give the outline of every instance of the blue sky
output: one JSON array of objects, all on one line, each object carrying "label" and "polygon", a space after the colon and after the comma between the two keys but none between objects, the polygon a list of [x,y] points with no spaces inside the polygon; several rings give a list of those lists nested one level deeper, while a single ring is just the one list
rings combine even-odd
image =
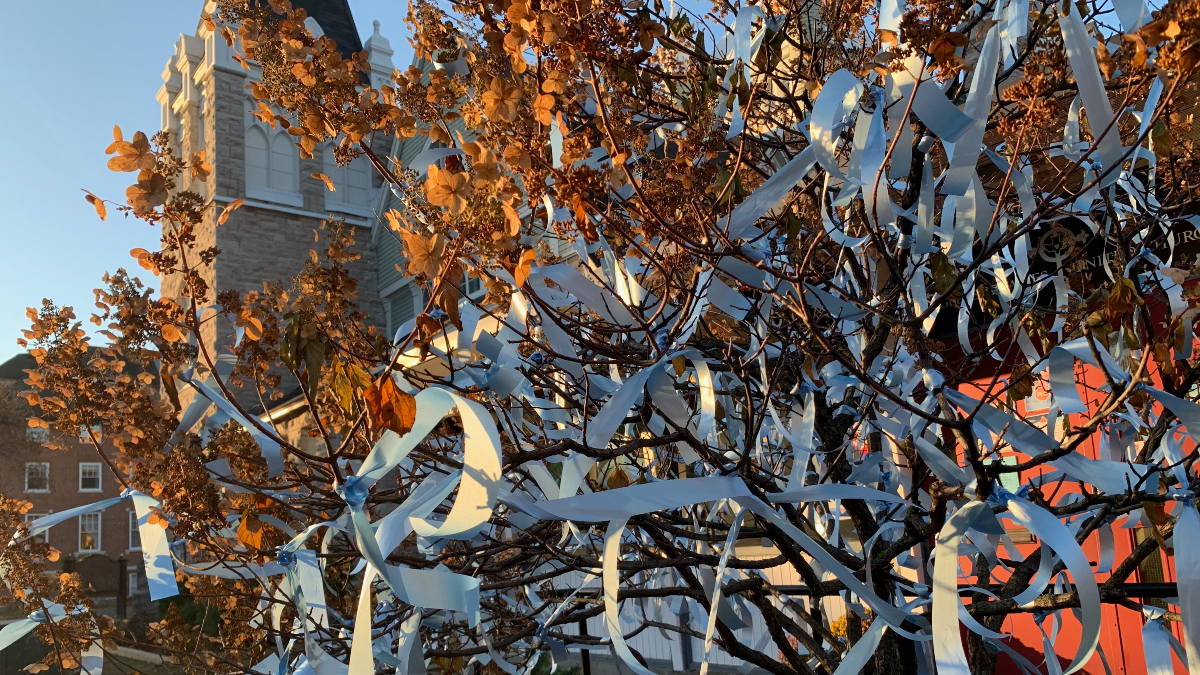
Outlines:
[{"label": "blue sky", "polygon": [[[158,229],[110,213],[109,221],[101,222],[84,198],[83,188],[122,204],[131,175],[108,172],[104,150],[111,141],[112,126],[119,123],[128,139],[137,129],[152,133],[160,127],[160,108],[154,97],[161,84],[161,73],[179,34],[196,31],[203,0],[62,0],[58,2],[8,3],[5,13],[8,29],[0,45],[0,107],[0,126],[7,135],[0,147],[0,233],[5,253],[0,272],[0,361],[21,351],[15,341],[29,325],[24,308],[40,306],[43,297],[74,308],[87,329],[94,301],[91,290],[99,286],[102,273],[122,267],[136,269],[143,281],[153,286],[155,279],[127,255],[132,248],[157,249]],[[394,61],[402,67],[412,59],[403,17],[407,4],[398,0],[349,0],[363,40],[372,34],[372,21],[378,19],[396,54]]]}]

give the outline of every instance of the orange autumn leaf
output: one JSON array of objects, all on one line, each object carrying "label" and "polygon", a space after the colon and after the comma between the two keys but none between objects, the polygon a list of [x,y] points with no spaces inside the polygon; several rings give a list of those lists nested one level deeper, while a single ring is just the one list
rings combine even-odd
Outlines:
[{"label": "orange autumn leaf", "polygon": [[[132,141],[115,140],[109,148],[118,154],[110,160],[107,165],[110,170],[123,172],[144,171],[152,170],[155,166],[157,159],[151,150],[150,144],[146,135],[139,131],[134,136]],[[114,128],[114,137],[119,136],[119,128]]]},{"label": "orange autumn leaf", "polygon": [[552,113],[556,103],[555,97],[551,94],[540,94],[535,101],[534,108],[535,115],[539,123],[548,126],[553,123],[553,117]]},{"label": "orange autumn leaf", "polygon": [[519,262],[514,271],[514,279],[518,288],[523,287],[531,271],[531,267],[535,259],[537,254],[534,249],[528,249],[523,252]]},{"label": "orange autumn leaf", "polygon": [[169,342],[181,342],[186,339],[184,334],[178,327],[173,324],[164,324],[161,331],[163,338]]},{"label": "orange autumn leaf", "polygon": [[192,154],[190,166],[191,176],[193,180],[205,182],[212,171],[212,167],[205,159],[205,151],[199,151]]},{"label": "orange autumn leaf", "polygon": [[331,178],[324,174],[318,173],[312,173],[311,176],[322,181],[330,192],[336,192],[336,188]]},{"label": "orange autumn leaf", "polygon": [[244,515],[239,524],[237,535],[238,540],[248,547],[256,549],[261,548],[263,535],[263,524],[256,516],[250,515]]},{"label": "orange autumn leaf", "polygon": [[488,117],[498,117],[505,122],[512,122],[516,120],[518,112],[518,105],[522,96],[521,88],[498,76],[494,76],[491,81],[488,90],[484,92],[483,97],[485,113]]},{"label": "orange autumn leaf", "polygon": [[957,48],[966,45],[968,41],[967,36],[959,33],[950,32],[945,33],[933,40],[927,51],[936,63],[948,63],[955,57]]},{"label": "orange autumn leaf", "polygon": [[445,207],[452,213],[457,214],[465,211],[471,190],[470,176],[465,173],[439,169],[432,165],[429,169],[429,177],[425,184],[427,199],[432,205]]},{"label": "orange autumn leaf", "polygon": [[243,205],[243,199],[236,199],[228,204],[218,219],[217,224],[220,225],[225,223],[228,219],[231,213],[235,211]]},{"label": "orange autumn leaf", "polygon": [[386,374],[364,391],[364,399],[374,427],[381,429],[389,429],[402,436],[410,430],[415,422],[416,412],[415,397],[399,389],[390,374]]},{"label": "orange autumn leaf", "polygon": [[150,213],[156,207],[166,203],[168,196],[168,192],[165,178],[161,175],[144,169],[139,175],[137,183],[127,188],[126,193],[129,203],[133,208],[135,215],[144,215]]},{"label": "orange autumn leaf", "polygon": [[429,277],[435,277],[441,266],[445,241],[441,234],[426,236],[416,232],[401,229],[400,235],[407,253],[409,274],[415,276],[423,274]]},{"label": "orange autumn leaf", "polygon": [[107,210],[103,200],[95,195],[85,190],[86,195],[85,196],[86,201],[93,206],[97,214],[102,221],[106,220]]}]

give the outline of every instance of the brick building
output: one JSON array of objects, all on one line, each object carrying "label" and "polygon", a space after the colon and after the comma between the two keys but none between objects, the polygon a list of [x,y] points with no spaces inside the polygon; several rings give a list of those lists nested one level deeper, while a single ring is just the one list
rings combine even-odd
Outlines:
[{"label": "brick building", "polygon": [[[37,368],[34,359],[28,354],[20,354],[0,364],[0,460],[5,468],[0,471],[0,493],[9,498],[23,499],[34,505],[25,517],[30,521],[42,516],[120,495],[122,487],[91,446],[69,439],[56,439],[67,446],[65,450],[50,450],[41,445],[50,439],[47,429],[30,429],[25,421],[32,413],[23,399],[16,397],[16,393],[29,388],[21,382],[26,376],[24,370]],[[118,505],[97,513],[87,514],[55,526],[46,535],[51,546],[76,562],[98,554],[113,560],[124,555],[126,561],[126,580],[129,597],[148,596],[132,503]]]}]

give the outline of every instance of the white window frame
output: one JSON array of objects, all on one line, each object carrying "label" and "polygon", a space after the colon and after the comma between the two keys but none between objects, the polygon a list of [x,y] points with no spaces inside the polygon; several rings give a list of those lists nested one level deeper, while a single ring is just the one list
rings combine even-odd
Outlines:
[{"label": "white window frame", "polygon": [[[78,530],[77,549],[78,553],[98,553],[102,551],[102,514],[98,512],[82,514],[78,517]],[[84,526],[85,519],[89,519],[95,517],[96,528],[95,535],[95,548],[89,548],[85,549],[83,546]]]},{"label": "white window frame", "polygon": [[[46,494],[50,493],[50,464],[47,462],[25,462],[25,471],[24,492],[31,494]],[[29,470],[31,466],[41,466],[45,468],[46,489],[30,489],[29,484],[30,475]]]},{"label": "white window frame", "polygon": [[133,598],[136,590],[137,590],[138,580],[138,573],[135,571],[129,571],[127,577],[127,598]]},{"label": "white window frame", "polygon": [[[24,522],[29,523],[50,514],[48,513],[39,513],[27,512],[24,516]],[[44,532],[32,538],[36,542],[39,538],[43,542],[48,542],[49,538],[50,528],[47,528]]]},{"label": "white window frame", "polygon": [[[140,551],[141,549],[140,532],[138,528],[138,517],[136,511],[128,511],[129,519],[129,548],[126,550],[133,551]],[[135,533],[138,537],[137,546],[134,546],[134,539]]]},{"label": "white window frame", "polygon": [[41,444],[49,442],[50,438],[49,429],[45,427],[27,427],[25,431],[27,441]]},{"label": "white window frame", "polygon": [[[103,483],[102,478],[103,474],[101,462],[79,462],[78,476],[79,480],[78,487],[80,493],[97,493],[103,491]],[[85,468],[96,470],[96,488],[84,488],[84,474]]]}]

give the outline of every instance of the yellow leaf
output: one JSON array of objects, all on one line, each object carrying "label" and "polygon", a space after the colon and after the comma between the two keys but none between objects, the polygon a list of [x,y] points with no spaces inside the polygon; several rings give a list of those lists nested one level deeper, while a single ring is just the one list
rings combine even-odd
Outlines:
[{"label": "yellow leaf", "polygon": [[336,188],[333,182],[329,177],[324,174],[315,173],[310,175],[311,176],[324,182],[328,190],[332,192],[336,192]]}]

